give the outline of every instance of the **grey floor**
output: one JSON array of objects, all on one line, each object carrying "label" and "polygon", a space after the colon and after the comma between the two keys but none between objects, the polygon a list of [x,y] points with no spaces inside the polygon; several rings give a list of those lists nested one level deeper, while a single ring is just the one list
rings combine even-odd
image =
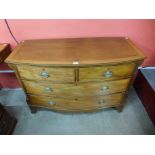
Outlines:
[{"label": "grey floor", "polygon": [[45,135],[43,134],[60,135],[66,135],[70,134],[79,135],[103,135],[108,134],[112,135],[121,134],[130,135],[155,134],[155,128],[149,118],[145,110],[135,92],[132,87],[129,91],[128,98],[123,112],[119,113],[114,109],[112,108],[93,113],[67,114],[60,113],[49,111],[39,111],[35,114],[31,114],[25,100],[25,95],[21,89],[4,89],[0,91],[0,102],[5,106],[8,111],[18,119],[18,122],[14,131],[14,135],[27,135],[38,134]]}]

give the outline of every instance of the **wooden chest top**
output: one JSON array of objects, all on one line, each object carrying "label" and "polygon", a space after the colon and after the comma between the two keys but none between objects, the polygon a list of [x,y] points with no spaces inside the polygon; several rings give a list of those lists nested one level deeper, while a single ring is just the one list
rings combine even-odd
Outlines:
[{"label": "wooden chest top", "polygon": [[7,59],[6,62],[9,63],[14,63],[19,64],[17,63],[30,64],[37,64],[58,65],[72,65],[77,62],[79,63],[76,65],[102,64],[107,63],[116,63],[126,61],[130,61],[143,60],[145,57],[141,52],[128,38],[120,37],[100,37],[96,38],[80,38],[60,39],[56,39],[34,40],[26,40],[20,43],[17,47]]}]

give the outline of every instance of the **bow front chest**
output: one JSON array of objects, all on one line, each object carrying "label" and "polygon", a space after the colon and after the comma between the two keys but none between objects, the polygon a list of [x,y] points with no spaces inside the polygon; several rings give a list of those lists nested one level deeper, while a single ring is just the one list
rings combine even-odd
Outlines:
[{"label": "bow front chest", "polygon": [[133,80],[137,68],[143,61],[145,57],[141,52],[128,38],[118,37],[105,37],[101,38],[86,38],[64,39],[29,40],[24,41],[20,43],[6,60],[10,67],[14,69],[19,80],[26,94],[28,104],[32,111],[38,107],[47,108],[59,111],[93,111],[104,108],[115,107],[119,110],[121,110],[123,106],[123,102],[127,91]]}]

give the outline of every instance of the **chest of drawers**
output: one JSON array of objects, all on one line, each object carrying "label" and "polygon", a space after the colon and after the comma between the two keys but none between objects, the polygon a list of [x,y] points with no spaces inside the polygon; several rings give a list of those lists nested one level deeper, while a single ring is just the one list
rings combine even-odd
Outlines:
[{"label": "chest of drawers", "polygon": [[101,38],[87,38],[65,39],[56,39],[34,40],[28,40],[21,42],[8,58],[6,61],[16,72],[16,74],[27,96],[27,102],[31,108],[31,110],[38,107],[52,109],[52,110],[69,112],[70,111],[94,111],[100,109],[111,107],[115,107],[120,111],[123,106],[123,102],[127,91],[133,80],[137,68],[143,61],[145,57],[141,52],[128,38],[118,37],[103,37]]}]

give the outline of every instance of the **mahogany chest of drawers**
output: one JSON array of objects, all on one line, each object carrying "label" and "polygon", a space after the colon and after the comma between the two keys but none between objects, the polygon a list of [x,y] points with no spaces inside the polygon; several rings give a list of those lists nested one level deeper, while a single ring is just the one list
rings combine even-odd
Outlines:
[{"label": "mahogany chest of drawers", "polygon": [[123,106],[123,102],[126,93],[132,81],[137,68],[143,61],[145,57],[141,52],[128,38],[118,37],[104,37],[100,38],[86,38],[64,39],[29,40],[23,41],[19,45],[6,60],[6,61],[16,72],[18,78],[22,85],[27,97],[27,102],[33,111],[37,107],[47,108],[58,111],[93,111],[105,108],[116,107],[120,112]]}]

